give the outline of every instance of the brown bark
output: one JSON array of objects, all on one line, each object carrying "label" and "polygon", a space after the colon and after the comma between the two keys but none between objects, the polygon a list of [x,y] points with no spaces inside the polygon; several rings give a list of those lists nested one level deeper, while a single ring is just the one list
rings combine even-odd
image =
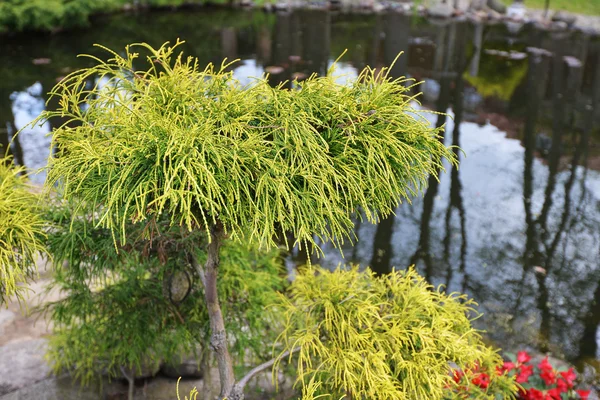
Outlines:
[{"label": "brown bark", "polygon": [[220,398],[224,398],[228,396],[232,390],[235,382],[232,360],[228,350],[228,345],[224,321],[219,302],[217,288],[217,281],[219,262],[219,252],[222,242],[224,234],[223,227],[220,223],[216,223],[211,228],[211,240],[207,247],[207,258],[204,271],[205,298],[209,316],[211,331],[210,347],[215,353],[217,360],[221,386]]}]

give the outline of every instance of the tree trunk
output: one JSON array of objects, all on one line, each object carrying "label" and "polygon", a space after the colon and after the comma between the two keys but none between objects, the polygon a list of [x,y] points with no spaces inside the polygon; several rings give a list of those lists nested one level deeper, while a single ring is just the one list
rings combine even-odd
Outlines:
[{"label": "tree trunk", "polygon": [[131,368],[131,370],[130,374],[126,373],[125,369],[122,365],[120,368],[123,375],[126,379],[128,382],[128,400],[133,400],[134,398],[135,382],[135,367]]},{"label": "tree trunk", "polygon": [[211,241],[207,247],[207,258],[204,271],[205,275],[205,298],[210,320],[211,334],[210,346],[215,353],[217,359],[221,385],[220,398],[228,397],[235,383],[235,379],[231,357],[228,350],[228,345],[224,321],[219,302],[217,288],[217,281],[219,262],[219,252],[223,238],[223,227],[220,223],[216,223],[211,228]]}]

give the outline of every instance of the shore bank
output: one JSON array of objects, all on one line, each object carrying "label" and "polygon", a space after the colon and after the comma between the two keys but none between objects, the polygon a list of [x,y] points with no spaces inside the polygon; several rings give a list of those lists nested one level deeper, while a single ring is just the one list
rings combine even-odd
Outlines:
[{"label": "shore bank", "polygon": [[0,34],[16,34],[33,31],[54,33],[70,29],[88,26],[107,14],[122,13],[137,13],[155,10],[171,11],[184,8],[199,8],[216,7],[252,9],[263,9],[266,13],[277,12],[288,12],[295,9],[325,9],[338,12],[370,14],[395,13],[441,19],[466,18],[475,22],[533,24],[544,29],[556,31],[577,30],[593,36],[600,35],[600,16],[575,14],[551,10],[547,14],[541,9],[522,9],[507,7],[493,0],[461,0],[443,3],[436,0],[424,1],[352,0],[285,0],[281,1],[269,0],[169,0],[138,2],[131,3],[127,0],[110,0],[99,5],[87,0],[78,0],[67,4],[60,0],[55,0],[44,3],[37,3],[27,6],[15,5],[10,1],[0,4]]}]

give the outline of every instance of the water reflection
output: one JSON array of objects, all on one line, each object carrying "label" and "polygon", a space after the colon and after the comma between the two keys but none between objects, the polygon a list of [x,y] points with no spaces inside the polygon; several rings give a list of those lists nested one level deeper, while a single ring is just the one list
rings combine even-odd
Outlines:
[{"label": "water reflection", "polygon": [[[202,63],[220,63],[223,57],[243,60],[232,68],[236,77],[246,83],[269,69],[274,84],[315,73],[324,74],[341,52],[349,50],[337,70],[351,79],[366,65],[379,68],[390,64],[401,50],[405,52],[390,71],[393,77],[410,76],[427,82],[417,90],[424,90],[423,107],[451,115],[429,115],[432,125],[446,124],[445,144],[460,146],[467,156],[456,150],[462,165],[430,178],[425,195],[399,207],[394,215],[375,225],[356,221],[357,245],[344,248],[345,258],[329,247],[321,263],[332,267],[343,261],[371,265],[378,274],[413,263],[434,284],[445,284],[450,291],[466,291],[478,300],[486,316],[480,321],[494,340],[507,347],[530,345],[581,360],[597,358],[600,290],[600,168],[599,133],[600,42],[583,34],[567,35],[551,34],[526,25],[517,30],[501,25],[491,27],[465,22],[435,24],[394,13],[376,16],[348,15],[314,11],[273,14],[247,12],[207,11],[196,13],[156,13],[106,18],[92,31],[53,36],[48,45],[17,37],[0,44],[0,74],[11,79],[0,79],[0,126],[20,127],[40,112],[45,97],[36,82],[46,90],[68,71],[88,64],[74,55],[90,51],[90,43],[98,42],[117,49],[130,42],[146,41],[154,45],[180,37],[187,40],[184,51],[198,56]],[[33,169],[43,164],[48,155],[47,125],[20,137],[20,162]],[[46,66],[32,66],[31,59],[42,55],[54,61]],[[306,262],[306,253],[294,251],[289,264]],[[6,135],[0,129],[0,143],[6,143]]]},{"label": "water reflection", "polygon": [[48,158],[50,154],[50,124],[47,122],[33,126],[26,126],[33,120],[39,116],[45,109],[45,101],[42,96],[43,92],[42,86],[38,81],[31,86],[20,92],[15,92],[10,95],[10,99],[12,103],[11,109],[14,119],[13,123],[8,122],[8,136],[11,140],[18,129],[22,131],[11,141],[11,147],[17,163],[23,165],[31,172],[29,176],[31,181],[36,184],[43,184],[45,180],[46,174],[42,169],[46,166]]}]

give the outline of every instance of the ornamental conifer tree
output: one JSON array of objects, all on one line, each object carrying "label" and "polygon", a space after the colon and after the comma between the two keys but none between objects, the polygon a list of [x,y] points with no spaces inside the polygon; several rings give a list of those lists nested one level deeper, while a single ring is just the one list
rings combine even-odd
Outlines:
[{"label": "ornamental conifer tree", "polygon": [[15,296],[21,301],[24,288],[22,284],[28,281],[37,272],[36,259],[45,252],[43,245],[44,235],[44,224],[39,212],[38,199],[26,182],[26,177],[22,168],[13,167],[11,159],[0,159],[0,306],[7,302],[10,296]]},{"label": "ornamental conifer tree", "polygon": [[240,399],[248,376],[236,380],[217,287],[221,248],[225,240],[272,248],[280,244],[318,249],[318,242],[331,241],[337,246],[352,238],[353,216],[362,215],[372,223],[392,213],[399,203],[423,191],[429,175],[443,169],[442,159],[457,163],[453,152],[442,144],[439,129],[433,128],[411,105],[415,98],[410,96],[405,79],[392,79],[385,70],[364,69],[355,81],[347,85],[337,84],[333,68],[326,77],[311,76],[290,90],[281,85],[271,88],[266,76],[245,87],[233,77],[228,64],[201,69],[196,59],[175,53],[179,42],[174,47],[166,44],[157,49],[145,44],[128,45],[123,55],[104,48],[110,55],[108,61],[93,57],[97,65],[70,74],[53,89],[51,95],[59,99],[59,110],[45,112],[40,119],[59,117],[67,121],[53,132],[54,157],[49,161],[48,188],[59,185],[65,197],[97,208],[95,223],[111,233],[115,248],[127,245],[127,224],[140,224],[150,230],[157,220],[167,219],[169,224],[206,235],[205,260],[201,262],[194,251],[186,254],[202,282],[211,330],[210,345],[217,359],[221,385],[220,398]]}]

